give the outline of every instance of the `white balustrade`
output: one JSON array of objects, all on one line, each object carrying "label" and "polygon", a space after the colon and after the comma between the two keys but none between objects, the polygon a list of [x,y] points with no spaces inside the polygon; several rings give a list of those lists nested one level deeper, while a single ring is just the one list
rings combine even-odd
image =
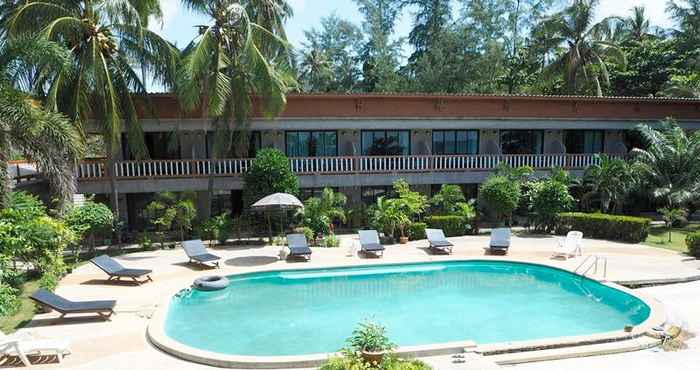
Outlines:
[{"label": "white balustrade", "polygon": [[[392,156],[322,157],[297,157],[289,159],[290,167],[296,174],[337,174],[360,173],[452,172],[474,170],[493,170],[503,163],[512,167],[529,166],[535,169],[548,169],[554,167],[560,167],[568,169],[584,169],[596,162],[594,154],[533,154],[511,155],[479,154],[477,155],[426,155]],[[241,176],[247,171],[252,159],[208,159],[129,161],[119,161],[114,164],[114,174],[119,178],[166,178],[216,176]],[[98,179],[109,176],[105,170],[106,161],[86,161],[78,165],[78,177],[83,180]],[[625,156],[618,155],[614,158],[625,158]]]}]

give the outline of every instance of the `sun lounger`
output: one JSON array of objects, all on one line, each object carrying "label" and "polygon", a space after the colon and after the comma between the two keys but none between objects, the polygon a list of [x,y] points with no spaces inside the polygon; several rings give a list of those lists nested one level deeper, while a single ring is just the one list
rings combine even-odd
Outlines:
[{"label": "sun lounger", "polygon": [[564,259],[568,259],[569,257],[573,257],[582,255],[582,245],[583,233],[579,231],[570,231],[564,240],[560,240],[558,246],[554,248],[553,253],[553,257],[564,257]]},{"label": "sun lounger", "polygon": [[364,255],[371,254],[379,257],[383,256],[384,249],[386,248],[380,243],[378,234],[376,230],[361,230],[358,232],[359,236],[361,249],[361,253],[366,254]]},{"label": "sun lounger", "polygon": [[182,242],[182,246],[189,259],[189,263],[195,262],[204,265],[211,262],[214,267],[218,268],[221,257],[208,253],[202,241],[197,239],[198,240],[191,240]]},{"label": "sun lounger", "polygon": [[288,234],[287,237],[287,246],[289,250],[288,258],[300,257],[304,258],[308,261],[311,257],[312,251],[309,247],[305,235],[303,234]]},{"label": "sun lounger", "polygon": [[447,240],[442,229],[425,229],[426,234],[429,244],[429,250],[434,253],[451,254],[452,250],[453,244]]},{"label": "sun lounger", "polygon": [[[89,260],[92,263],[109,275],[108,281],[115,280],[121,280],[121,278],[129,278],[138,283],[139,284],[149,281],[153,281],[150,275],[153,270],[143,269],[131,269],[123,267],[119,262],[107,255],[101,255]],[[139,280],[139,279],[145,276],[145,280]]]},{"label": "sun lounger", "polygon": [[44,289],[39,289],[32,294],[30,298],[41,305],[61,313],[61,319],[69,314],[95,313],[108,320],[114,312],[116,301],[112,300],[96,301],[71,301],[55,294]]},{"label": "sun lounger", "polygon": [[491,252],[498,252],[501,254],[507,254],[509,248],[511,243],[511,230],[508,228],[496,228],[491,231],[491,238],[489,246]]},{"label": "sun lounger", "polygon": [[27,356],[40,354],[41,355],[50,353],[56,355],[59,363],[61,363],[64,356],[70,354],[69,346],[70,342],[66,339],[39,339],[34,337],[29,332],[21,331],[11,335],[6,335],[0,331],[0,357],[7,356],[17,356],[23,364],[28,367],[33,366]]}]

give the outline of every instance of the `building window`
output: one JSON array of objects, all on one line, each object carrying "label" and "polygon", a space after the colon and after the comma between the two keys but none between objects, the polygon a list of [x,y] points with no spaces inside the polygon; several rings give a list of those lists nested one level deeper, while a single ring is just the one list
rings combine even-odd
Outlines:
[{"label": "building window", "polygon": [[598,130],[567,130],[565,133],[565,144],[567,153],[578,154],[589,154],[602,153],[604,149],[604,131]]},{"label": "building window", "polygon": [[[303,201],[313,197],[320,198],[325,188],[326,187],[321,187],[317,188],[301,188],[300,190],[300,194],[299,199]],[[331,187],[331,189],[335,192],[339,191],[338,190],[337,188]]]},{"label": "building window", "polygon": [[541,130],[500,130],[500,136],[501,150],[503,154],[543,154],[543,141],[544,132]]},{"label": "building window", "polygon": [[433,144],[432,149],[432,153],[438,155],[465,154],[478,154],[479,133],[478,130],[434,130],[432,133],[432,140]]},{"label": "building window", "polygon": [[371,187],[361,187],[361,195],[362,203],[366,205],[371,205],[376,204],[378,198],[384,196],[391,196],[393,190],[393,186],[375,186]]},{"label": "building window", "polygon": [[409,155],[410,151],[410,131],[406,130],[362,130],[362,154],[366,156],[397,155]]},{"label": "building window", "polygon": [[337,131],[286,131],[286,153],[288,157],[316,157],[337,156]]},{"label": "building window", "polygon": [[[232,143],[227,154],[221,158],[254,158],[259,150],[262,148],[261,139],[261,131],[235,131],[232,139]],[[206,136],[207,158],[213,158],[214,149],[214,145],[216,145],[216,141],[215,132],[208,131]],[[247,135],[247,148],[241,148],[244,144],[246,139],[243,135]]]}]

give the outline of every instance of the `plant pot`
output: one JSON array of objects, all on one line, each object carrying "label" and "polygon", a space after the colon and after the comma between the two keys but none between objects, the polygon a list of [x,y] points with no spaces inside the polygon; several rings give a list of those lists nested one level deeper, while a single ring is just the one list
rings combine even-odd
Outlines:
[{"label": "plant pot", "polygon": [[362,350],[361,352],[361,356],[365,362],[378,365],[382,363],[384,356],[386,353],[386,351],[372,352],[373,351]]},{"label": "plant pot", "polygon": [[402,236],[399,239],[399,244],[407,244],[409,239],[408,237]]}]

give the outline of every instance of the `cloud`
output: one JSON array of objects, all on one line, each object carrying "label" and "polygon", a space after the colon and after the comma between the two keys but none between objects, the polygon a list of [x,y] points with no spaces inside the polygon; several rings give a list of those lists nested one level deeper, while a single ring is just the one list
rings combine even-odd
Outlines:
[{"label": "cloud", "polygon": [[299,14],[306,6],[306,0],[288,0],[289,5],[291,6],[294,11],[295,14]]},{"label": "cloud", "polygon": [[601,0],[598,6],[597,12],[600,19],[609,16],[615,15],[623,17],[628,17],[632,13],[631,9],[636,6],[641,6],[645,7],[645,14],[653,26],[670,27],[674,24],[667,13],[665,12],[666,4],[666,0],[637,0],[633,1],[617,0]]},{"label": "cloud", "polygon": [[162,23],[157,21],[153,20],[149,23],[149,28],[153,31],[158,31],[162,29],[166,29],[175,19],[179,12],[180,0],[159,0],[162,12]]}]

